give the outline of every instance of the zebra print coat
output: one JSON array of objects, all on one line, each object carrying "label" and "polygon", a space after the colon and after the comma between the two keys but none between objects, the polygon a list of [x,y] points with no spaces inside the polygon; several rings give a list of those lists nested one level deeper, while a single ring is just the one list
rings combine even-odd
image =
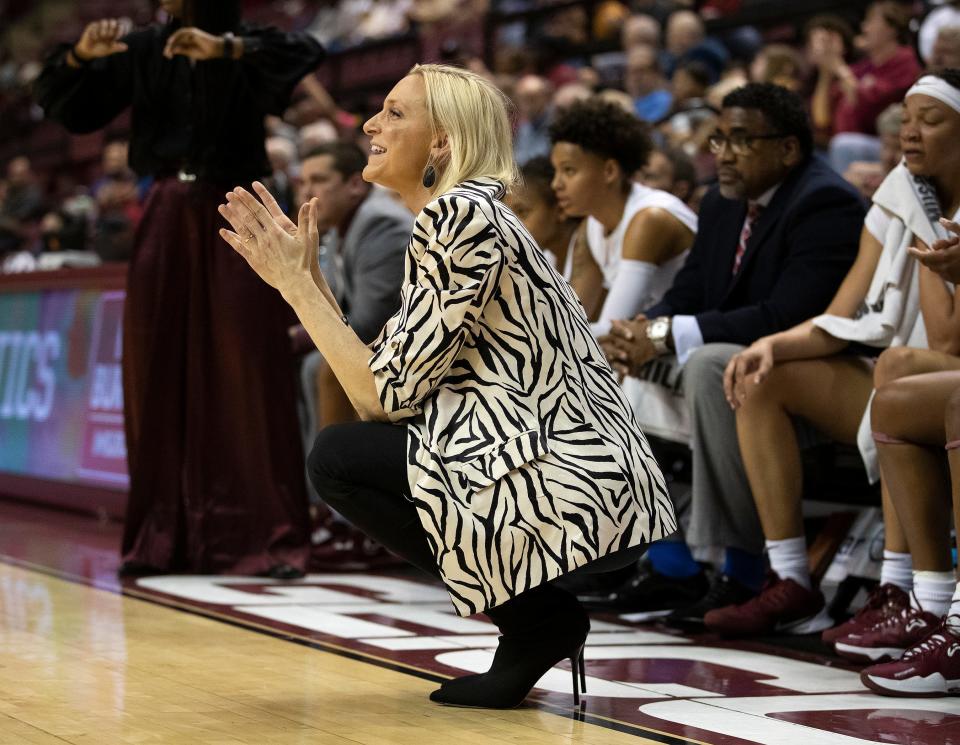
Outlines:
[{"label": "zebra print coat", "polygon": [[664,479],[604,356],[592,336],[584,310],[570,287],[553,269],[517,217],[500,200],[504,187],[494,179],[466,181],[427,205],[418,216],[407,250],[400,309],[387,323],[373,347],[370,364],[383,407],[392,421],[408,424],[408,471],[410,492],[458,614],[469,615],[500,604],[526,590],[615,551],[664,537],[676,529],[675,517]]}]

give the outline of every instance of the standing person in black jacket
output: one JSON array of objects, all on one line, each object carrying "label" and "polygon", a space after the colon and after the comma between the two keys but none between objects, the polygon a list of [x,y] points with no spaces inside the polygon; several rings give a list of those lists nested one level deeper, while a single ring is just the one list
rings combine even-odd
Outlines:
[{"label": "standing person in black jacket", "polygon": [[683,368],[682,391],[690,412],[693,467],[690,523],[685,538],[693,546],[725,548],[724,568],[710,589],[686,542],[676,537],[652,544],[648,555],[653,568],[614,592],[585,598],[595,606],[637,612],[673,611],[670,621],[697,624],[709,609],[743,601],[755,594],[763,580],[763,535],[739,451],[735,420],[723,392],[723,374],[729,358],[760,337],[791,327],[825,309],[855,259],[865,211],[859,194],[813,153],[812,133],[800,98],[774,84],[748,84],[725,97],[720,120],[708,143],[717,160],[719,184],[704,197],[699,216],[701,226],[689,256],[662,301],[634,320],[616,323],[611,334],[600,341],[620,374],[639,376],[649,360],[673,355]]},{"label": "standing person in black jacket", "polygon": [[268,175],[263,116],[283,113],[295,85],[321,61],[324,49],[308,35],[247,27],[240,22],[240,0],[161,0],[172,21],[128,33],[122,22],[107,19],[88,25],[78,43],[53,51],[36,85],[36,96],[48,115],[76,134],[101,129],[126,108],[132,107],[130,165],[139,176],[154,176],[129,269],[124,325],[123,381],[130,491],[123,542],[124,573],[187,571],[297,576],[303,572],[308,552],[307,513],[295,404],[296,384],[286,329],[292,317],[279,295],[265,286],[240,258],[219,240],[217,205],[231,185]]}]

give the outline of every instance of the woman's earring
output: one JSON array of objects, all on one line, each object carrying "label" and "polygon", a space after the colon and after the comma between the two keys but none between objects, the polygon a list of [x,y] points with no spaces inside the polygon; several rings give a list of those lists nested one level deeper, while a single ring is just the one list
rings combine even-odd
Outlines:
[{"label": "woman's earring", "polygon": [[433,187],[436,181],[436,172],[434,166],[431,164],[425,168],[422,179],[422,183],[425,188],[429,189]]}]

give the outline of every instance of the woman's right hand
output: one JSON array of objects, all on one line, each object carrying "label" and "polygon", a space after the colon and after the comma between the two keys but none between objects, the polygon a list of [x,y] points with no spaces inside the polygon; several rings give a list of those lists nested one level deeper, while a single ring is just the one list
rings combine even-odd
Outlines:
[{"label": "woman's right hand", "polygon": [[126,51],[128,46],[118,40],[129,33],[132,27],[130,19],[103,19],[87,25],[79,41],[74,45],[72,52],[79,62],[84,62]]},{"label": "woman's right hand", "polygon": [[774,365],[773,343],[769,336],[756,341],[749,347],[731,358],[725,370],[723,382],[725,396],[732,409],[736,410],[744,401],[746,394],[745,384],[748,378],[753,375],[752,382],[757,385],[763,382]]}]

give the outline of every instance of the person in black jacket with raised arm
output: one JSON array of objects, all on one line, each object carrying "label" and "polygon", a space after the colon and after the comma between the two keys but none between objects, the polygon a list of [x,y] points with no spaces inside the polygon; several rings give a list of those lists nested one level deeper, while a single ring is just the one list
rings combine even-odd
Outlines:
[{"label": "person in black jacket with raised arm", "polygon": [[219,240],[217,205],[225,188],[270,173],[264,147],[264,115],[283,113],[295,85],[319,64],[325,52],[309,35],[248,27],[240,22],[240,0],[161,0],[171,22],[131,31],[120,20],[102,20],[88,25],[78,43],[53,50],[34,89],[45,114],[76,134],[98,130],[131,107],[130,165],[138,175],[154,177],[129,269],[124,323],[123,382],[130,490],[123,541],[121,573],[193,571],[296,576],[304,571],[309,550],[307,506],[295,403],[295,377],[286,329],[292,317],[279,295],[262,283],[241,258]]}]

